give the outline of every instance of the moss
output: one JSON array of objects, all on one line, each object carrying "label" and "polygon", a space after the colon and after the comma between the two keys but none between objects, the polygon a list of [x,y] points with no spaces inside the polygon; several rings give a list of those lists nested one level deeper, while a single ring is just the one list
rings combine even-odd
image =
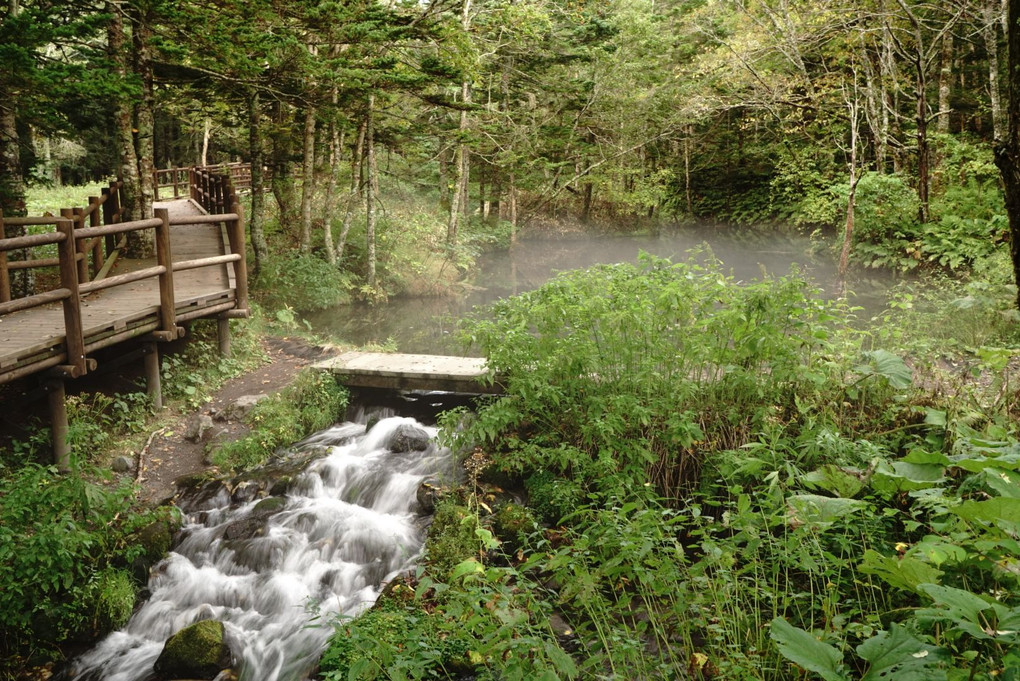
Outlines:
[{"label": "moss", "polygon": [[470,509],[459,504],[453,499],[439,501],[426,542],[426,562],[438,579],[445,579],[454,566],[476,555],[479,548],[479,541],[476,534],[478,527],[477,519]]},{"label": "moss", "polygon": [[155,671],[168,678],[199,678],[212,679],[223,669],[230,667],[232,663],[230,652],[224,638],[224,624],[216,620],[204,620],[186,627],[169,638],[154,665]]}]

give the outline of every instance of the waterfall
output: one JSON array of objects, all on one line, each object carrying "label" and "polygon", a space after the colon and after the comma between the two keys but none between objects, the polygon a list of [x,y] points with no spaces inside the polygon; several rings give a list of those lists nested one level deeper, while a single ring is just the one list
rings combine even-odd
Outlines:
[{"label": "waterfall", "polygon": [[[355,616],[373,605],[383,583],[414,566],[424,545],[424,521],[416,511],[416,491],[423,480],[450,474],[450,453],[434,444],[435,429],[423,427],[411,418],[385,417],[366,432],[365,426],[348,423],[323,431],[302,444],[302,448],[327,447],[328,455],[315,461],[289,483],[286,494],[232,505],[227,491],[182,507],[187,517],[173,552],[153,569],[149,583],[150,596],[122,630],[113,633],[71,665],[68,677],[80,681],[149,681],[156,678],[152,668],[167,638],[184,627],[207,618],[222,621],[238,661],[240,681],[300,681],[311,673],[333,630],[331,623],[338,617]],[[422,437],[414,448],[397,444],[408,432]],[[428,448],[418,452],[428,434]]]}]

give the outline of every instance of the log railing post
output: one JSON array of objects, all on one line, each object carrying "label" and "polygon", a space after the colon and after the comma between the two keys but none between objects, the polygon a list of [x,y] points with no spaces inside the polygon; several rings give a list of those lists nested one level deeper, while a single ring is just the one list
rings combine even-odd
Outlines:
[{"label": "log railing post", "polygon": [[51,432],[54,462],[60,472],[67,472],[70,468],[70,448],[68,440],[68,426],[65,385],[63,378],[50,378],[44,384],[44,388],[47,393],[51,422]]},{"label": "log railing post", "polygon": [[189,168],[189,181],[190,195],[192,200],[198,201],[197,190],[197,178],[196,169],[193,165],[193,167]]},{"label": "log railing post", "polygon": [[[102,189],[102,193],[104,199],[102,207],[102,220],[104,225],[108,225],[113,224],[115,208],[113,197],[111,193],[111,189],[107,187]],[[116,242],[115,235],[107,235],[105,238],[105,252],[108,257],[116,247]]]},{"label": "log railing post", "polygon": [[235,200],[232,207],[232,212],[236,213],[238,217],[228,225],[228,238],[232,253],[239,254],[240,259],[234,263],[236,293],[235,304],[237,309],[248,310],[248,287],[246,263],[246,246],[244,230],[244,218],[242,206]]},{"label": "log railing post", "polygon": [[66,237],[58,244],[60,277],[61,287],[69,291],[69,295],[62,300],[65,331],[65,344],[68,364],[77,376],[87,372],[82,323],[76,251],[74,236],[74,223],[72,219],[62,219],[57,222],[57,230]]},{"label": "log railing post", "polygon": [[[105,263],[104,249],[99,239],[95,238],[93,241],[92,252],[94,273],[93,276],[99,272]],[[98,205],[99,201],[99,197],[89,197],[90,217],[90,227],[96,227],[100,226],[102,217]]]},{"label": "log railing post", "polygon": [[158,207],[154,212],[156,217],[160,219],[162,224],[156,227],[156,244],[157,264],[165,268],[165,272],[159,275],[160,303],[160,322],[161,330],[172,334],[176,338],[176,322],[175,303],[172,272],[173,266],[170,248],[170,230],[168,209]]},{"label": "log railing post", "polygon": [[[76,265],[77,271],[77,282],[87,282],[89,278],[88,275],[88,265],[86,257],[78,259],[78,244],[76,239],[72,241],[73,254],[74,253],[72,264]],[[60,210],[61,217],[72,221],[72,237],[75,230],[74,223],[80,220],[80,209],[65,208]]]},{"label": "log railing post", "polygon": [[[83,249],[86,244],[81,240],[76,240],[76,258],[78,265],[78,277],[79,283],[86,283],[90,281],[89,266],[89,249]],[[75,222],[75,230],[86,227],[84,216],[85,212],[84,208],[78,207],[73,209],[73,218]]]},{"label": "log railing post", "polygon": [[[6,251],[0,251],[0,302],[9,302],[11,298],[10,278]],[[4,223],[2,211],[0,211],[0,238],[4,238],[5,234]]]}]

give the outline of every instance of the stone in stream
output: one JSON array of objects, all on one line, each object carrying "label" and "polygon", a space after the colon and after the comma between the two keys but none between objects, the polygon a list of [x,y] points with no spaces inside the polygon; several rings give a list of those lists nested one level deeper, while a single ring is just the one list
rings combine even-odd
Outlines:
[{"label": "stone in stream", "polygon": [[428,447],[431,441],[429,435],[424,429],[414,426],[406,424],[402,424],[394,430],[388,442],[388,448],[395,453],[404,453],[412,451],[425,451]]},{"label": "stone in stream", "polygon": [[161,679],[196,679],[211,680],[217,677],[222,670],[232,667],[235,659],[226,638],[224,624],[217,620],[204,620],[184,628],[169,638],[154,665],[154,669]]}]

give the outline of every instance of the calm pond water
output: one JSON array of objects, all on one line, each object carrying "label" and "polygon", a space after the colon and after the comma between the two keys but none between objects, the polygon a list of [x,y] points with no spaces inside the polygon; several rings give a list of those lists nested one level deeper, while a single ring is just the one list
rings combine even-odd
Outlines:
[{"label": "calm pond water", "polygon": [[[783,276],[796,266],[829,295],[834,295],[835,261],[830,254],[815,252],[817,246],[808,236],[704,226],[666,231],[657,236],[606,236],[568,235],[557,238],[521,240],[510,252],[488,253],[479,259],[479,271],[473,282],[475,288],[465,295],[434,298],[397,299],[378,306],[356,305],[323,310],[303,317],[316,332],[355,345],[393,341],[401,353],[461,354],[465,351],[456,338],[457,321],[478,306],[537,288],[559,272],[601,264],[636,262],[641,251],[680,262],[708,248],[737,281],[754,281],[766,276]],[[870,310],[880,308],[893,277],[886,274],[867,273],[850,279],[851,303]]]}]

